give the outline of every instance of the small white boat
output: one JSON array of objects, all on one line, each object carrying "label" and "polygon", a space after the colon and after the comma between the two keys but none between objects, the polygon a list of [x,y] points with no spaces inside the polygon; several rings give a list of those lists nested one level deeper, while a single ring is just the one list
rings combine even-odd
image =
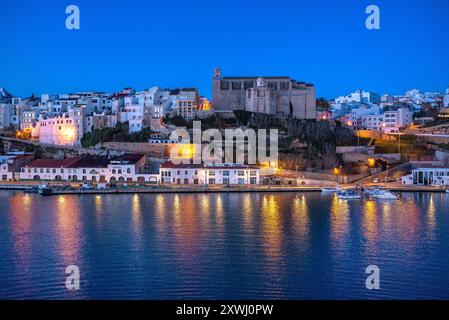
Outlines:
[{"label": "small white boat", "polygon": [[81,185],[81,189],[86,190],[90,190],[94,189],[93,185],[89,183],[84,183]]},{"label": "small white boat", "polygon": [[337,197],[340,199],[345,199],[349,200],[356,199],[360,199],[361,197],[362,196],[358,193],[350,190],[344,190],[337,192]]},{"label": "small white boat", "polygon": [[398,196],[390,191],[388,190],[384,190],[376,189],[378,190],[374,190],[371,194],[370,192],[370,196],[377,199],[381,199],[394,200],[398,199]]},{"label": "small white boat", "polygon": [[326,193],[333,193],[341,191],[343,189],[339,186],[335,186],[337,187],[327,187],[321,188],[321,192]]},{"label": "small white boat", "polygon": [[43,183],[38,186],[38,190],[48,189],[49,187],[49,185],[45,183]]}]

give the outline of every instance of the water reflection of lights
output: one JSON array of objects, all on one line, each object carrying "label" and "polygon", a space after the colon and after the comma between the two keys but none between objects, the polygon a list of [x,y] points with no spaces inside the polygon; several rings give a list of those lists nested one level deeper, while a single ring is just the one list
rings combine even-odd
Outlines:
[{"label": "water reflection of lights", "polygon": [[216,195],[215,207],[216,225],[219,230],[223,231],[224,229],[224,213],[222,196],[219,194]]},{"label": "water reflection of lights", "polygon": [[254,229],[254,214],[253,203],[251,195],[252,194],[246,193],[244,194],[243,195],[243,220],[245,231],[245,232],[249,232]]},{"label": "water reflection of lights", "polygon": [[433,233],[436,227],[436,220],[435,216],[436,212],[436,209],[432,193],[430,196],[429,203],[427,210],[427,217],[428,225],[429,229],[428,229],[430,233]]},{"label": "water reflection of lights", "polygon": [[372,248],[376,239],[377,231],[377,202],[374,200],[368,200],[364,202],[363,213],[363,232],[365,237],[368,241]]},{"label": "water reflection of lights", "polygon": [[349,216],[349,203],[347,200],[343,200],[339,199],[335,193],[332,198],[331,209],[331,215],[330,219],[331,227],[330,225],[332,240],[335,241],[340,241],[346,236],[348,232]]},{"label": "water reflection of lights", "polygon": [[141,216],[142,212],[141,207],[141,203],[140,198],[138,194],[134,194],[132,200],[132,219],[133,227],[135,232],[140,232],[141,230],[142,217]]},{"label": "water reflection of lights", "polygon": [[72,264],[76,264],[78,257],[81,237],[80,232],[80,218],[79,201],[77,197],[71,196],[66,197],[64,196],[58,196],[56,199],[56,233],[58,240],[58,244],[61,255],[66,265]]},{"label": "water reflection of lights", "polygon": [[308,234],[309,228],[309,210],[307,202],[307,198],[303,195],[299,196],[296,196],[293,201],[293,222],[295,230],[301,235],[305,235]]},{"label": "water reflection of lights", "polygon": [[160,233],[161,232],[165,233],[167,230],[167,218],[166,211],[167,213],[166,201],[166,197],[161,194],[157,194],[156,197],[155,201],[156,219],[157,220],[156,227]]},{"label": "water reflection of lights", "polygon": [[32,251],[32,242],[28,236],[32,225],[32,209],[31,211],[32,196],[28,194],[22,195],[15,194],[9,198],[9,202],[11,214],[11,228],[14,250],[16,257],[17,263],[21,265],[28,265]]},{"label": "water reflection of lights", "polygon": [[280,213],[278,200],[278,196],[269,195],[265,195],[262,202],[262,225],[264,233],[264,238],[266,251],[267,255],[273,258],[278,259],[281,255],[281,243],[282,227],[280,219]]}]

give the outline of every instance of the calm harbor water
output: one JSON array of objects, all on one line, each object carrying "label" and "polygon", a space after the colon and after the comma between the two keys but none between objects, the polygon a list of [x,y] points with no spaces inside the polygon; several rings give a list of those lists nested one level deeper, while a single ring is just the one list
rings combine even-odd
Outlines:
[{"label": "calm harbor water", "polygon": [[[403,193],[399,201],[338,200],[334,195],[317,193],[237,194],[94,195],[41,197],[36,195],[2,191],[0,195],[0,299],[278,299],[438,299],[449,299],[449,194]],[[76,264],[81,270],[81,290],[70,293],[65,287],[65,267]],[[380,266],[381,290],[371,291],[365,288],[365,268],[370,265]]]}]

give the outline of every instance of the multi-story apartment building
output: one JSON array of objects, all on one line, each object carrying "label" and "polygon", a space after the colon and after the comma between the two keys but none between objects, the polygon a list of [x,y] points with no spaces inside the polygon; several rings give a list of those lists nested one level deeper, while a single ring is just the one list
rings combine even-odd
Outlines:
[{"label": "multi-story apartment building", "polygon": [[0,103],[0,130],[4,130],[8,128],[12,125],[13,105],[10,103]]},{"label": "multi-story apartment building", "polygon": [[281,117],[286,117],[290,116],[302,119],[316,119],[316,108],[315,89],[313,85],[297,81],[288,77],[281,76],[277,77],[223,77],[222,72],[220,68],[216,68],[214,72],[212,85],[213,89],[212,96],[212,106],[214,110],[221,111],[246,110],[252,112],[258,112],[270,114]]},{"label": "multi-story apartment building", "polygon": [[361,129],[368,130],[382,130],[382,129],[384,122],[384,115],[382,114],[375,114],[371,115],[363,115],[361,118]]},{"label": "multi-story apartment building", "polygon": [[359,90],[346,96],[343,96],[335,98],[335,103],[339,104],[348,103],[360,103],[373,104],[377,104],[381,102],[381,98],[378,93],[369,92],[361,90]]},{"label": "multi-story apartment building", "polygon": [[137,97],[133,96],[128,96],[124,98],[124,106],[123,110],[120,114],[120,122],[124,122],[129,121],[129,133],[141,131],[144,126],[143,123],[145,111],[144,104],[140,103]]},{"label": "multi-story apartment building", "polygon": [[445,107],[449,107],[449,88],[447,88],[446,93],[444,96],[444,105]]},{"label": "multi-story apartment building", "polygon": [[197,89],[193,88],[183,88],[177,89],[171,91],[170,95],[175,97],[173,101],[176,101],[176,114],[186,119],[192,119],[195,115],[195,114],[199,107],[200,99]]},{"label": "multi-story apartment building", "polygon": [[37,115],[36,111],[28,110],[24,111],[23,111],[21,116],[20,129],[23,130],[33,130],[33,128],[35,128],[37,121]]},{"label": "multi-story apartment building", "polygon": [[86,115],[87,128],[87,132],[92,131],[92,129],[100,129],[110,127],[115,127],[117,124],[118,120],[118,116],[114,114],[105,114],[104,112],[99,114],[95,113],[91,115],[87,116]]},{"label": "multi-story apartment building", "polygon": [[398,133],[400,129],[405,127],[409,125],[413,122],[413,113],[409,109],[405,108],[398,108],[400,109],[389,111],[385,111],[383,115],[383,120],[384,122],[382,126],[382,130],[387,133]]},{"label": "multi-story apartment building", "polygon": [[76,121],[73,117],[70,117],[67,113],[62,115],[53,117],[45,118],[40,117],[37,124],[39,140],[40,143],[49,144],[59,145],[64,146],[76,146],[81,138],[80,135],[79,137]]},{"label": "multi-story apartment building", "polygon": [[345,121],[344,121],[346,125],[354,128],[355,129],[363,129],[362,126],[362,117],[371,115],[372,116],[378,115],[382,112],[380,106],[376,105],[372,105],[356,104],[354,108],[350,109],[348,113],[345,114]]}]

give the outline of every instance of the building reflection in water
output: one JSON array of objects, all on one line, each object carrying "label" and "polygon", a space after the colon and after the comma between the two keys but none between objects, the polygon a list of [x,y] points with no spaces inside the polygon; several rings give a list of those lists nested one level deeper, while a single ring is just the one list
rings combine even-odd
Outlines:
[{"label": "building reflection in water", "polygon": [[307,237],[309,232],[309,210],[306,195],[298,195],[294,198],[293,203],[292,218],[294,229],[302,237]]},{"label": "building reflection in water", "polygon": [[214,214],[215,212],[215,220],[216,228],[222,235],[224,232],[225,225],[224,222],[224,215],[223,202],[222,195],[218,194],[217,194],[215,198],[215,209]]},{"label": "building reflection in water", "polygon": [[246,193],[245,194],[244,192],[242,201],[243,209],[243,224],[245,234],[251,234],[255,231],[254,220],[254,210],[252,194]]},{"label": "building reflection in water", "polygon": [[372,254],[375,254],[376,247],[377,233],[377,209],[378,209],[376,200],[365,200],[363,207],[363,229],[362,227],[364,237],[367,241],[367,245],[366,250]]},{"label": "building reflection in water", "polygon": [[395,201],[386,201],[381,204],[381,218],[382,228],[385,230],[389,230],[393,227],[392,220],[392,214],[393,216],[392,208],[395,203],[398,203]]},{"label": "building reflection in water", "polygon": [[[201,226],[202,230],[210,230],[211,221],[212,213],[210,201],[209,196],[208,194],[200,194],[202,195],[198,195],[195,197],[199,197],[198,206],[199,204],[199,211],[198,218],[199,218],[201,222]],[[196,200],[193,197],[192,200],[196,202]]]},{"label": "building reflection in water", "polygon": [[434,195],[430,193],[429,205],[428,203],[427,212],[427,225],[428,235],[431,239],[432,238],[434,237],[434,233],[436,226],[436,207],[434,201]]},{"label": "building reflection in water", "polygon": [[56,215],[56,223],[55,227],[58,247],[63,264],[67,266],[74,264],[76,265],[80,263],[79,251],[81,244],[82,234],[80,218],[79,198],[72,196],[65,196],[61,195],[51,199],[55,201]]},{"label": "building reflection in water", "polygon": [[99,225],[102,223],[102,219],[104,210],[104,205],[103,196],[97,195],[96,194],[94,202],[95,218],[96,224]]},{"label": "building reflection in water", "polygon": [[155,200],[155,210],[156,222],[155,226],[157,230],[159,235],[166,235],[167,231],[167,211],[166,196],[161,194],[157,194]]},{"label": "building reflection in water", "polygon": [[142,209],[141,198],[139,194],[134,194],[132,197],[132,208],[131,212],[132,216],[132,227],[133,231],[132,233],[133,237],[132,246],[138,251],[143,249],[143,226]]},{"label": "building reflection in water", "polygon": [[281,220],[281,211],[279,207],[279,203],[278,196],[270,195],[264,195],[262,202],[262,226],[264,245],[265,250],[267,255],[272,262],[277,262],[273,265],[279,264],[282,257],[282,237],[283,230]]},{"label": "building reflection in water", "polygon": [[[195,262],[197,259],[200,234],[200,225],[198,219],[199,213],[196,206],[197,199],[195,195],[182,195],[182,203],[180,196],[176,194],[173,198],[172,210],[173,222],[171,230],[171,234],[173,243],[173,249],[176,257],[183,270],[187,272]],[[209,206],[208,200],[205,202],[200,200],[200,210],[204,210],[203,207],[205,205]]]},{"label": "building reflection in water", "polygon": [[335,193],[332,198],[330,214],[330,222],[331,238],[332,242],[336,247],[344,245],[347,236],[349,231],[349,215],[350,213],[349,208],[349,204],[347,200],[340,200]]},{"label": "building reflection in water", "polygon": [[33,252],[32,248],[33,244],[30,231],[31,231],[33,215],[32,204],[32,196],[29,194],[15,194],[9,198],[9,207],[10,209],[12,241],[15,257],[15,264],[23,266],[28,266]]}]

